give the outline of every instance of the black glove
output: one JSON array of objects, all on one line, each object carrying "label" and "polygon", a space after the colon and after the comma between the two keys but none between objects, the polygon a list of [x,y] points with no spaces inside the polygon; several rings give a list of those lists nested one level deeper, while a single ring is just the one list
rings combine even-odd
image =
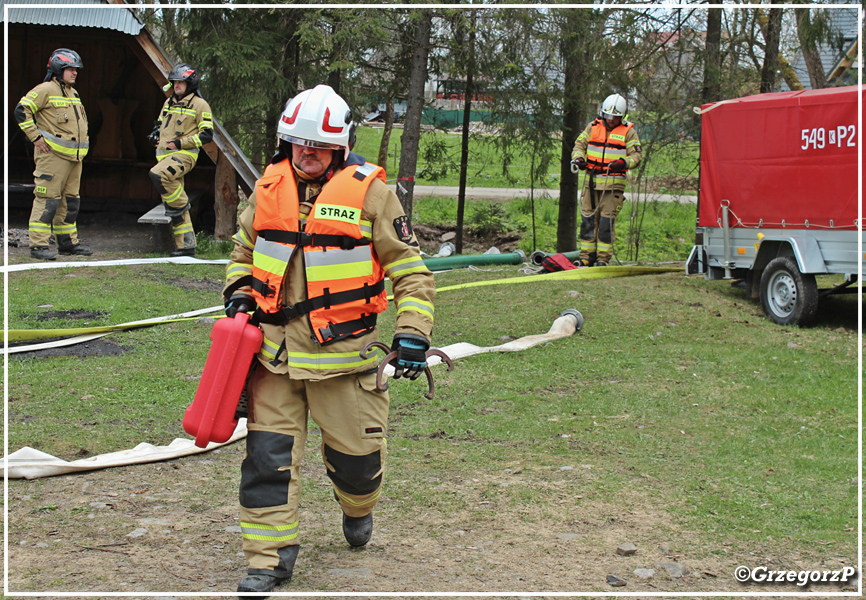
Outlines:
[{"label": "black glove", "polygon": [[582,170],[580,171],[586,170],[587,166],[587,163],[584,157],[578,157],[571,162],[576,165],[578,169]]},{"label": "black glove", "polygon": [[608,167],[609,172],[622,172],[626,171],[626,163],[624,159],[618,159],[618,160],[611,162]]},{"label": "black glove", "polygon": [[253,298],[247,295],[241,294],[230,296],[230,298],[225,302],[225,312],[227,317],[234,318],[237,313],[242,312],[247,313],[255,306],[255,302]]},{"label": "black glove", "polygon": [[159,144],[160,130],[160,122],[155,120],[154,125],[154,130],[149,134],[147,138],[150,143],[155,147]]},{"label": "black glove", "polygon": [[424,338],[420,336],[409,334],[397,334],[394,338],[392,346],[392,351],[396,351],[398,354],[394,363],[395,371],[394,378],[406,377],[411,380],[417,379],[424,370],[427,365],[427,360],[426,353],[430,346],[428,341]]}]

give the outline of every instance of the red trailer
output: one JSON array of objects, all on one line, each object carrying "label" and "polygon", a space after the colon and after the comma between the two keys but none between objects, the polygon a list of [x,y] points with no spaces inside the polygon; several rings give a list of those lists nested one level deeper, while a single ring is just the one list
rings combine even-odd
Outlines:
[{"label": "red trailer", "polygon": [[[766,314],[778,324],[805,323],[815,316],[820,296],[850,290],[866,260],[857,245],[862,236],[860,225],[860,198],[862,161],[858,106],[864,96],[864,87],[850,86],[841,88],[765,94],[704,105],[701,110],[702,119],[698,229],[699,245],[694,247],[687,263],[687,273],[704,273],[707,279],[739,279],[751,297],[760,298]],[[832,289],[818,290],[815,277],[819,274],[843,274],[846,281]]]}]

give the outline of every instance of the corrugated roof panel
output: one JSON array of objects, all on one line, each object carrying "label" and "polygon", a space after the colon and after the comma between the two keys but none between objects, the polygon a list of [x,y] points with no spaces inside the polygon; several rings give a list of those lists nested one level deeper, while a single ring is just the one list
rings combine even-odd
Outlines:
[{"label": "corrugated roof panel", "polygon": [[[9,23],[100,28],[113,30],[132,35],[138,34],[144,26],[125,5],[108,5],[98,0],[53,0],[50,7],[45,6],[45,0],[15,0],[8,2],[0,1],[0,11],[7,5]],[[4,20],[3,13],[0,13],[0,23]],[[17,7],[12,5],[34,5]]]}]

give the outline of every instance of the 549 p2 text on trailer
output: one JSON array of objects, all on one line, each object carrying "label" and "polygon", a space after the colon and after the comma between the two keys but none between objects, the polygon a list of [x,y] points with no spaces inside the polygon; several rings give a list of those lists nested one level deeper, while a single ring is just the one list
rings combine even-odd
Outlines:
[{"label": "549 p2 text on trailer", "polygon": [[[708,280],[739,279],[751,298],[760,297],[764,312],[778,324],[805,324],[816,315],[821,297],[834,293],[855,292],[858,272],[866,268],[866,258],[858,249],[858,242],[863,236],[859,221],[859,147],[858,100],[864,96],[864,86],[850,86],[841,88],[762,94],[702,106],[701,167],[697,230],[699,244],[693,248],[686,265],[687,274],[702,273]],[[840,273],[845,280],[835,287],[818,290],[815,275]]]}]

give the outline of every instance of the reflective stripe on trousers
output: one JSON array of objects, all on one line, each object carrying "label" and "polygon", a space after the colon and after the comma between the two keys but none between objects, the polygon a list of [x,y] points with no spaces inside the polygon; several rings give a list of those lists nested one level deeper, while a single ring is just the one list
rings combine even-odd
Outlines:
[{"label": "reflective stripe on trousers", "polygon": [[[344,375],[317,381],[291,379],[286,375],[275,374],[259,363],[251,376],[248,386],[249,412],[248,417],[247,456],[242,465],[240,500],[240,516],[244,551],[249,567],[255,569],[272,569],[279,564],[278,548],[299,543],[300,469],[308,433],[308,414],[320,428],[322,437],[322,457],[343,511],[350,516],[364,516],[372,510],[380,497],[386,459],[385,440],[389,405],[388,394],[375,389],[376,375]],[[332,514],[336,524],[340,522],[339,509]]]}]

